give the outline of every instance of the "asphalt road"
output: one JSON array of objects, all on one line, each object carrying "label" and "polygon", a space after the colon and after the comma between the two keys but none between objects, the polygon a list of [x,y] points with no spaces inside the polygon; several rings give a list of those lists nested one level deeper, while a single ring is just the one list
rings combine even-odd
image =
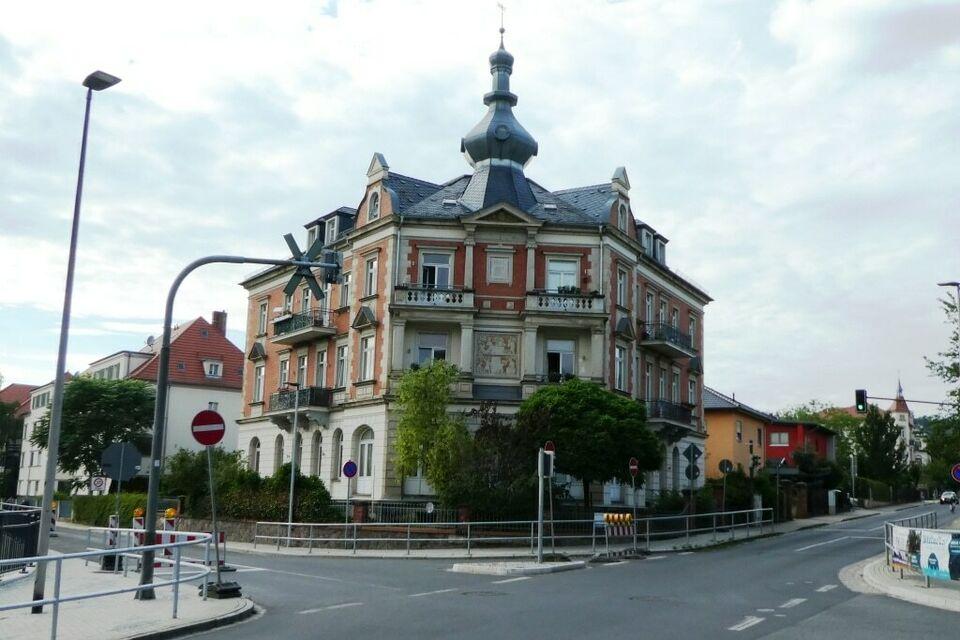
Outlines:
[{"label": "asphalt road", "polygon": [[[699,639],[720,637],[743,638],[875,640],[914,637],[956,637],[957,615],[880,596],[849,592],[837,578],[841,567],[882,552],[882,524],[889,514],[694,553],[666,554],[614,564],[590,565],[588,569],[519,579],[449,573],[450,561],[298,558],[233,553],[227,560],[241,569],[232,576],[242,584],[245,593],[264,609],[263,615],[242,624],[208,632],[196,637],[237,640],[303,638],[457,638],[491,640],[495,638],[672,638]],[[83,541],[77,533],[64,531],[53,546],[60,551],[77,550]],[[927,506],[896,512],[896,518],[935,509],[948,512],[946,507]]]}]

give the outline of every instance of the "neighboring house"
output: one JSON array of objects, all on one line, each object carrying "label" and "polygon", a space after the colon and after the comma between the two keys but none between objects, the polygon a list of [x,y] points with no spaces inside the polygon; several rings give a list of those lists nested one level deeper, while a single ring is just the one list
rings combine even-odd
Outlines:
[{"label": "neighboring house", "polygon": [[812,453],[819,458],[835,462],[836,456],[836,435],[834,431],[818,423],[774,419],[766,425],[766,462],[768,468],[775,468],[781,459],[785,459],[784,469],[796,469],[796,464],[793,457],[795,453]]},{"label": "neighboring house", "polygon": [[10,431],[5,442],[0,443],[0,477],[3,483],[0,487],[0,500],[16,495],[19,470],[20,453],[23,445],[23,421],[30,411],[30,396],[35,387],[27,384],[12,383],[0,390],[0,402],[14,407],[12,416],[13,424],[9,425]]},{"label": "neighboring house", "polygon": [[[173,329],[171,342],[167,421],[163,450],[165,459],[180,449],[203,450],[192,437],[190,427],[193,416],[203,409],[215,409],[225,418],[227,429],[220,446],[231,452],[237,448],[236,418],[240,417],[243,362],[243,352],[226,337],[226,312],[214,311],[212,323],[200,317]],[[149,337],[145,347],[137,351],[120,351],[95,361],[82,374],[108,380],[127,378],[144,380],[155,384],[158,370],[160,342]],[[22,452],[18,496],[40,496],[43,491],[43,467],[46,451],[32,447],[29,452]],[[32,433],[33,424],[47,412],[52,396],[53,382],[32,391],[34,406],[26,420],[24,439]],[[75,476],[57,471],[58,483],[73,480]],[[141,474],[148,473],[148,457],[144,458]]]},{"label": "neighboring house", "polygon": [[[462,374],[454,387],[454,410],[472,409],[485,400],[496,400],[502,412],[511,413],[540,387],[573,376],[596,382],[646,405],[649,425],[667,447],[664,468],[645,477],[646,491],[687,490],[685,447],[706,448],[701,406],[704,307],[712,298],[666,263],[666,238],[635,217],[626,170],[617,168],[609,182],[552,192],[526,177],[524,168],[537,152],[537,143],[511,112],[517,98],[508,88],[514,58],[502,47],[490,57],[493,90],[483,98],[490,111],[460,142],[472,172],[439,184],[394,173],[380,153],[373,154],[359,206],[339,208],[306,224],[308,241],[318,238],[343,256],[342,281],[324,286],[324,298],[317,301],[304,285],[288,296],[283,292],[293,270],[284,267],[268,268],[242,282],[249,295],[243,415],[239,441],[250,468],[269,476],[297,450],[300,469],[322,478],[336,499],[349,495],[340,469],[347,459],[358,461],[359,473],[348,492],[362,501],[430,495],[422,476],[402,477],[396,472],[391,444],[396,438],[397,412],[392,400],[400,376],[413,365],[441,358],[460,367]],[[603,488],[603,502],[630,504],[635,498],[613,481]],[[292,447],[293,381],[301,384],[298,445]],[[696,486],[703,486],[702,455],[697,476]]]},{"label": "neighboring house", "polygon": [[[29,405],[28,409],[24,416],[22,444],[20,454],[17,488],[17,495],[37,497],[43,494],[45,482],[45,476],[46,450],[31,443],[30,440],[37,422],[47,414],[52,403],[54,380],[35,388],[30,392]],[[72,477],[58,469],[55,476],[58,486],[66,488]],[[65,381],[69,381],[73,376],[69,373],[65,373]]]},{"label": "neighboring house", "polygon": [[[729,460],[735,468],[749,475],[752,467],[754,472],[761,470],[765,463],[764,450],[766,425],[776,419],[772,416],[736,400],[735,396],[727,396],[711,388],[704,386],[703,405],[707,428],[708,438],[706,444],[706,478],[721,478],[720,461]],[[752,459],[756,455],[756,462]]]},{"label": "neighboring house", "polygon": [[[898,385],[896,397],[887,410],[893,418],[896,425],[901,431],[898,443],[904,443],[906,461],[916,464],[923,465],[930,463],[930,457],[926,450],[926,444],[922,431],[918,427],[915,416],[904,398],[902,385],[898,379]],[[848,414],[863,420],[864,414],[858,412],[854,406],[842,408]]]}]

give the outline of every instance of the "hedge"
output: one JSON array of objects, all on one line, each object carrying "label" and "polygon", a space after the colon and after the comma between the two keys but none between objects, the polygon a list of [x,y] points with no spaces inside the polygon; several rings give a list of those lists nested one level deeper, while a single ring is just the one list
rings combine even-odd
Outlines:
[{"label": "hedge", "polygon": [[[116,506],[116,495],[84,496],[76,496],[72,498],[73,504],[73,522],[102,527],[109,525],[109,516],[115,512]],[[145,509],[147,502],[147,495],[139,493],[121,493],[120,502],[120,527],[131,527],[134,509],[139,507]]]},{"label": "hedge", "polygon": [[857,487],[856,495],[860,500],[869,499],[880,502],[891,502],[893,496],[891,486],[883,482],[862,477],[857,477]]}]

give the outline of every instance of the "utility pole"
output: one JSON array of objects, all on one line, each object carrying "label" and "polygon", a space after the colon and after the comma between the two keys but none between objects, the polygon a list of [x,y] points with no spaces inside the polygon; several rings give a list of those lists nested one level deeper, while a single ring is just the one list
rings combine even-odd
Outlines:
[{"label": "utility pole", "polygon": [[286,546],[289,547],[292,529],[294,499],[295,481],[297,470],[298,436],[298,425],[300,386],[299,374],[297,382],[287,382],[287,385],[295,387],[294,410],[294,414],[292,427],[293,439],[291,452],[290,483],[288,507],[288,521]]}]

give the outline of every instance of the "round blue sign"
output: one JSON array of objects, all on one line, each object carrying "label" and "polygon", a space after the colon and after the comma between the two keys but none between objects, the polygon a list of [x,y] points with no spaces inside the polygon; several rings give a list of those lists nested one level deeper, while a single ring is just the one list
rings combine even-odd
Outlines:
[{"label": "round blue sign", "polygon": [[953,465],[951,472],[951,476],[956,482],[960,483],[960,463]]},{"label": "round blue sign", "polygon": [[353,478],[357,474],[358,468],[356,462],[349,460],[343,464],[343,474],[348,478]]}]

